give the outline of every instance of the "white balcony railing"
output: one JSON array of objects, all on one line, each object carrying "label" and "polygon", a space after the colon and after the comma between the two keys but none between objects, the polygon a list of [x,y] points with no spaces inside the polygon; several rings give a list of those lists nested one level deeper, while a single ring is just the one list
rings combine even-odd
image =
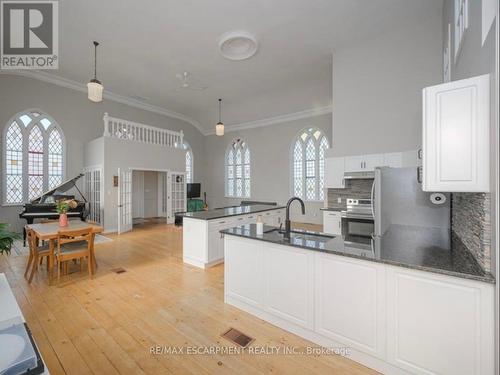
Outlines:
[{"label": "white balcony railing", "polygon": [[122,119],[112,117],[105,113],[103,118],[104,124],[104,131],[103,136],[152,144],[168,147],[181,147],[183,143],[183,131],[177,132],[159,128]]}]

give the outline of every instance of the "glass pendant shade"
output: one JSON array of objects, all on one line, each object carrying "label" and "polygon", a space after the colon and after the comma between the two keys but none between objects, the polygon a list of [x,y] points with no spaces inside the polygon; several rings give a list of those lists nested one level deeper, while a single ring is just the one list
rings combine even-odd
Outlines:
[{"label": "glass pendant shade", "polygon": [[103,85],[97,80],[92,79],[87,85],[88,91],[88,99],[92,101],[93,102],[101,102],[103,97]]},{"label": "glass pendant shade", "polygon": [[221,122],[220,122],[216,124],[216,135],[219,136],[223,136],[224,134],[224,124]]}]

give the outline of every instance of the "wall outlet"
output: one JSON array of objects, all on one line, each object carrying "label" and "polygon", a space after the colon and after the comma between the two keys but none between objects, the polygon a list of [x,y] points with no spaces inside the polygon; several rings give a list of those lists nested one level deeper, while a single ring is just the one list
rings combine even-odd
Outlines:
[{"label": "wall outlet", "polygon": [[341,204],[342,202],[342,198],[338,197],[340,198],[337,198],[337,203]]}]

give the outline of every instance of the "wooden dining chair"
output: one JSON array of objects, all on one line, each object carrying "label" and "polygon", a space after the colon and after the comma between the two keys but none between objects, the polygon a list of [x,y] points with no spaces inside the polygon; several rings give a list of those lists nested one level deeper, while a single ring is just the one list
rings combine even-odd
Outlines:
[{"label": "wooden dining chair", "polygon": [[40,245],[38,239],[35,234],[33,230],[27,226],[26,231],[29,249],[29,255],[27,264],[24,276],[26,278],[31,266],[31,272],[29,277],[28,282],[31,283],[35,273],[38,271],[39,266],[44,258],[46,258],[47,264],[47,270],[49,266],[50,249],[48,244]]},{"label": "wooden dining chair", "polygon": [[[94,235],[94,241],[92,245],[92,249],[93,263],[96,270],[98,267],[97,258],[96,260],[94,248],[95,242],[95,233]],[[88,220],[88,219],[84,221],[89,224],[94,225],[100,226],[101,225],[99,222],[92,220]]]},{"label": "wooden dining chair", "polygon": [[60,280],[61,267],[64,265],[66,271],[68,266],[64,263],[71,260],[80,260],[80,263],[84,258],[88,258],[88,268],[89,276],[92,276],[92,262],[92,253],[94,238],[94,234],[91,227],[75,230],[58,231],[56,258],[58,271],[57,272],[58,284]]}]

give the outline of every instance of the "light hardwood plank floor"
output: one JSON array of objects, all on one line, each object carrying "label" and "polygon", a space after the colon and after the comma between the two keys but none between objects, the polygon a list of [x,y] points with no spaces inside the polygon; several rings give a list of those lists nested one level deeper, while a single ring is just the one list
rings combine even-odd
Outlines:
[{"label": "light hardwood plank floor", "polygon": [[[255,338],[253,346],[292,346],[301,349],[314,344],[223,303],[223,264],[203,271],[182,263],[182,229],[167,224],[149,224],[122,235],[109,235],[114,241],[96,244],[96,256],[100,267],[92,279],[79,271],[79,265],[74,266],[73,272],[63,278],[60,286],[48,286],[45,266],[35,277],[30,286],[23,277],[26,255],[0,256],[0,271],[5,273],[45,360],[51,374],[260,374],[371,374],[375,372],[344,357],[338,356],[265,355],[258,356],[249,354],[231,355],[216,353],[212,355],[163,354],[156,355],[149,352],[153,346],[198,347],[229,347],[233,346],[219,335],[228,328],[234,327]],[[127,272],[118,274],[112,270],[123,267]]]}]

